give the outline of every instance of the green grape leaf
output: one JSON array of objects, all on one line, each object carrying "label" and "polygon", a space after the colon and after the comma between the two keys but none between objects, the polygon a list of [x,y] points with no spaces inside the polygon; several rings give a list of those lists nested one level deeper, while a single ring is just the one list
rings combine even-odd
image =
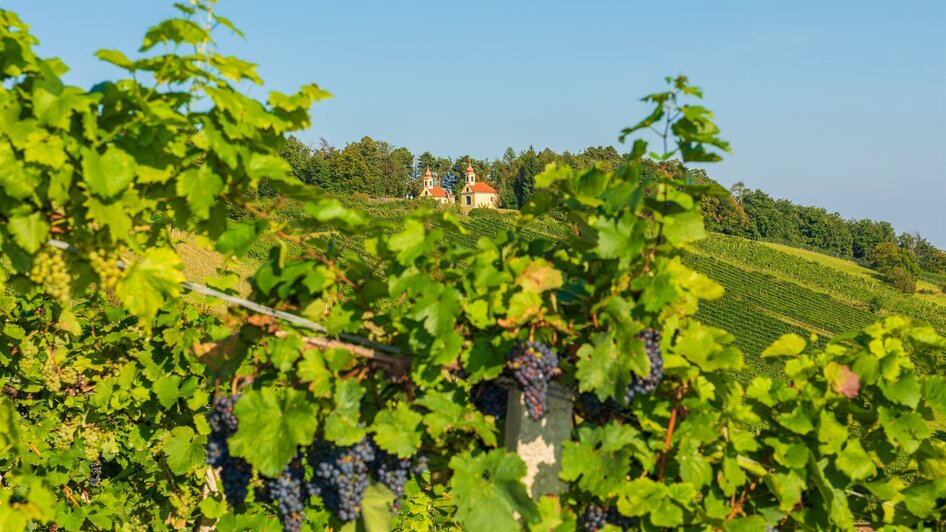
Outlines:
[{"label": "green grape leaf", "polygon": [[112,50],[102,49],[97,51],[94,55],[100,59],[126,70],[130,70],[134,67],[134,63],[121,52],[117,50]]},{"label": "green grape leaf", "polygon": [[424,416],[411,410],[405,401],[401,401],[393,410],[389,409],[382,410],[377,414],[373,427],[375,434],[374,440],[380,448],[401,458],[406,458],[412,456],[420,446],[422,433],[421,424]]},{"label": "green grape leaf", "polygon": [[535,514],[535,505],[529,497],[521,480],[526,475],[526,466],[519,456],[500,449],[496,449],[474,457],[466,454],[454,456],[449,464],[454,473],[453,480],[453,494],[457,507],[456,519],[468,530],[519,530],[520,526],[516,519],[516,513],[526,522],[530,522]]},{"label": "green grape leaf", "polygon": [[852,481],[856,482],[867,479],[873,476],[877,473],[877,469],[863,448],[859,440],[853,439],[847,441],[843,451],[838,454],[835,463],[838,469],[849,477]]},{"label": "green grape leaf", "polygon": [[183,475],[194,470],[204,463],[205,453],[205,437],[196,435],[190,427],[180,426],[173,429],[168,436],[163,449],[166,456],[168,466],[174,474]]},{"label": "green grape leaf", "polygon": [[699,443],[693,440],[686,440],[680,447],[677,453],[676,458],[681,479],[685,482],[693,485],[694,487],[699,488],[710,483],[712,479],[713,470],[711,465],[701,453],[699,449]]},{"label": "green grape leaf", "polygon": [[308,382],[310,391],[317,397],[327,397],[331,396],[331,392],[332,374],[326,366],[323,354],[319,349],[308,349],[303,354],[303,358],[299,363],[297,367],[297,375],[304,382]]},{"label": "green grape leaf", "polygon": [[185,279],[182,272],[183,266],[181,260],[173,250],[166,248],[152,248],[144,251],[143,256],[129,267],[120,281],[118,294],[124,305],[131,313],[144,319],[147,324],[163,305],[164,297],[176,297],[180,290],[180,285]]},{"label": "green grape leaf", "polygon": [[663,216],[663,234],[669,242],[675,245],[679,245],[691,242],[705,238],[706,234],[701,213],[698,209],[692,209],[681,212]]},{"label": "green grape leaf", "polygon": [[387,487],[380,483],[372,482],[365,490],[361,503],[362,511],[362,520],[366,532],[390,532],[392,521],[391,506],[395,500],[395,495]]},{"label": "green grape leaf", "polygon": [[782,336],[774,342],[762,352],[761,357],[766,358],[786,356],[793,357],[798,355],[806,348],[806,341],[795,333],[789,333]]},{"label": "green grape leaf", "polygon": [[422,222],[415,219],[411,218],[404,221],[402,225],[402,230],[388,238],[388,247],[397,254],[396,257],[399,263],[405,265],[409,264],[428,251],[430,246],[426,239],[426,231]]},{"label": "green grape leaf", "polygon": [[221,498],[207,497],[198,504],[202,515],[211,519],[217,519],[224,516],[228,513],[228,506],[224,499]]},{"label": "green grape leaf", "polygon": [[302,355],[303,347],[303,342],[301,337],[297,334],[292,333],[282,338],[272,338],[268,344],[268,351],[271,361],[279,371],[285,372],[291,370],[297,359]]},{"label": "green grape leaf", "polygon": [[920,400],[921,387],[916,378],[916,375],[911,371],[901,373],[897,379],[893,381],[882,381],[879,385],[884,396],[890,400],[910,408],[915,408]]},{"label": "green grape leaf", "polygon": [[539,516],[539,520],[530,524],[529,527],[530,532],[563,532],[576,530],[576,520],[575,515],[563,509],[559,497],[555,496],[542,496],[538,502],[537,509]]},{"label": "green grape leaf", "polygon": [[[566,481],[572,482],[576,481],[581,489],[602,498],[608,498],[609,494],[619,489],[626,477],[627,469],[632,453],[628,447],[635,444],[635,431],[629,427],[610,423],[604,427],[594,429],[587,427],[579,429],[579,441],[567,441],[563,443],[561,478]],[[643,446],[638,442],[637,447]]]},{"label": "green grape leaf", "polygon": [[152,388],[163,408],[168,409],[175,404],[180,396],[179,390],[180,388],[181,378],[176,375],[164,375],[153,384]]},{"label": "green grape leaf", "polygon": [[219,237],[216,243],[217,251],[225,254],[230,253],[243,256],[264,232],[268,224],[266,220],[256,220],[254,221],[234,222],[230,224],[226,231]]},{"label": "green grape leaf", "polygon": [[600,400],[610,397],[623,399],[623,391],[629,382],[632,369],[640,370],[635,359],[644,357],[622,356],[619,349],[612,338],[604,332],[593,336],[594,344],[584,344],[577,351],[578,361],[576,365],[576,377],[580,380],[579,391],[593,391]]},{"label": "green grape leaf", "polygon": [[497,442],[496,429],[494,425],[488,422],[486,417],[474,409],[461,403],[457,392],[450,394],[442,392],[429,392],[417,399],[416,403],[430,411],[424,417],[423,421],[430,436],[436,439],[442,438],[448,431],[457,430],[466,430],[475,432],[487,446],[495,446]]},{"label": "green grape leaf", "polygon": [[310,444],[313,440],[317,426],[316,406],[304,393],[291,388],[278,389],[267,387],[257,390],[251,390],[241,397],[234,408],[239,424],[238,430],[229,440],[230,450],[233,455],[244,458],[265,476],[276,476],[295,454],[298,446]]},{"label": "green grape leaf", "polygon": [[134,179],[137,172],[137,164],[132,156],[115,146],[109,146],[103,155],[92,149],[84,149],[82,153],[82,168],[84,180],[91,192],[101,198],[108,200],[120,194],[126,190]]},{"label": "green grape leaf", "polygon": [[203,165],[198,169],[191,169],[184,172],[176,179],[176,192],[185,198],[194,216],[201,220],[209,217],[210,209],[217,203],[217,196],[224,188],[224,182],[221,177],[212,171],[208,165]]},{"label": "green grape leaf", "polygon": [[415,303],[409,315],[413,319],[424,323],[425,329],[433,336],[441,335],[453,330],[462,307],[461,293],[453,287],[438,285],[431,285]]},{"label": "green grape leaf", "polygon": [[28,215],[11,216],[7,223],[7,227],[13,238],[14,242],[30,254],[34,253],[46,242],[49,230],[49,225],[43,218],[41,212],[35,212]]},{"label": "green grape leaf", "polygon": [[356,379],[348,379],[336,381],[335,400],[335,407],[326,420],[324,431],[326,439],[335,443],[340,446],[350,446],[360,441],[365,436],[366,431],[361,425],[360,420],[361,400],[365,394],[365,390]]}]

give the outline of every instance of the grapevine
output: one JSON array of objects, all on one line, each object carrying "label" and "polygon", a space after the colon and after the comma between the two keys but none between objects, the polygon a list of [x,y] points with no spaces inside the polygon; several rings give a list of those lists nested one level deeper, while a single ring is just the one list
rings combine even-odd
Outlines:
[{"label": "grapevine", "polygon": [[[15,14],[0,9],[1,155],[5,172],[0,180],[0,385],[0,521],[7,530],[267,529],[278,518],[286,531],[332,526],[340,519],[353,528],[513,530],[568,526],[661,529],[850,529],[857,523],[903,529],[942,523],[946,448],[932,434],[946,413],[940,364],[946,341],[931,327],[890,315],[882,320],[780,285],[766,295],[731,292],[751,304],[778,296],[775,307],[825,326],[836,319],[861,329],[836,340],[809,341],[810,336],[721,299],[722,291],[701,269],[728,283],[740,273],[706,256],[740,252],[759,270],[784,269],[801,284],[840,280],[812,266],[793,268],[784,257],[712,238],[701,246],[700,199],[720,192],[667,175],[643,173],[654,147],[636,136],[658,132],[657,159],[685,163],[715,161],[729,150],[696,88],[682,75],[645,99],[651,113],[621,135],[634,138],[620,168],[578,168],[554,163],[534,177],[535,193],[521,212],[467,217],[461,210],[407,201],[377,202],[333,194],[299,181],[280,150],[292,132],[311,128],[310,105],[328,94],[314,84],[257,102],[243,83],[263,83],[252,64],[219,53],[214,31],[232,26],[211,0],[177,4],[178,16],[148,29],[139,54],[104,49],[96,55],[113,66],[116,79],[88,88],[67,85],[62,61],[37,56],[36,40]],[[506,380],[518,389],[540,438],[508,447],[519,419],[506,419]],[[182,259],[181,241],[208,244],[220,269],[200,280]],[[552,381],[575,397],[575,416],[550,416],[547,397]],[[770,329],[745,339],[698,321],[697,311],[728,325],[740,320]],[[893,309],[918,309],[935,328],[943,324],[942,312],[921,302],[890,296]],[[740,344],[765,354],[774,371],[748,374]],[[848,280],[832,290],[838,295],[883,288]]]}]

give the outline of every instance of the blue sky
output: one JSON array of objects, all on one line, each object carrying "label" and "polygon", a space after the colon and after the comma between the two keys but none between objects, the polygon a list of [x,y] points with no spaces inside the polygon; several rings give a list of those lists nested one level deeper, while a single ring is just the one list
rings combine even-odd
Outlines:
[{"label": "blue sky", "polygon": [[[273,1],[224,0],[217,9],[246,32],[246,39],[220,38],[221,51],[256,62],[268,86],[246,88],[261,99],[270,88],[285,91],[315,81],[337,96],[314,107],[314,126],[299,136],[314,144],[322,137],[339,146],[367,135],[412,149],[452,156],[500,157],[506,146],[579,150],[590,145],[615,144],[620,129],[643,114],[639,96],[660,88],[663,76],[684,73],[702,89],[735,153],[706,170],[727,186],[739,180],[773,195],[839,212],[844,216],[890,220],[900,232],[918,230],[942,249],[946,246],[946,108],[946,1],[918,0],[907,2],[838,1],[744,2],[718,1],[628,2],[488,1],[475,2]],[[40,52],[60,57],[74,69],[66,79],[83,87],[115,76],[115,71],[91,56],[100,47],[134,51],[148,26],[172,13],[171,2],[100,0],[89,1],[7,0],[3,6],[18,12],[41,40]]]}]

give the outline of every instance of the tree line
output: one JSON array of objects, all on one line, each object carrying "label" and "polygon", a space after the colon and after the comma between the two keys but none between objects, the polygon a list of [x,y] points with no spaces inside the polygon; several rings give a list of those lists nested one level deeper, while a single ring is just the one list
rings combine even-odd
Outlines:
[{"label": "tree line", "polygon": [[[535,192],[534,176],[552,162],[578,169],[597,164],[609,172],[628,160],[629,154],[620,152],[612,146],[589,147],[576,153],[531,147],[518,152],[509,146],[498,159],[479,159],[466,154],[456,157],[436,155],[428,151],[416,155],[406,148],[367,136],[340,149],[322,139],[317,147],[308,145],[291,135],[279,153],[289,162],[295,176],[302,181],[338,193],[394,198],[416,197],[422,189],[423,174],[428,167],[445,189],[456,195],[463,186],[466,164],[472,165],[479,179],[498,189],[501,208],[519,209]],[[946,252],[937,248],[917,232],[897,233],[891,222],[866,219],[846,219],[821,207],[800,205],[785,199],[776,199],[762,190],[749,188],[740,181],[732,186],[728,198],[705,198],[703,209],[708,230],[759,240],[779,241],[791,245],[812,248],[842,257],[870,261],[870,253],[878,244],[891,243],[913,254],[920,269],[933,273],[946,274]],[[669,173],[682,181],[697,184],[716,183],[701,169],[684,169],[676,162],[644,161],[643,170],[646,177],[657,172]]]}]

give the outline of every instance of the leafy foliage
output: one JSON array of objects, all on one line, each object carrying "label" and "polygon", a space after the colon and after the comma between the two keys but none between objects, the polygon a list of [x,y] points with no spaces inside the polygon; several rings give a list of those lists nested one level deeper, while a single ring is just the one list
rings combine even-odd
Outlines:
[{"label": "leafy foliage", "polygon": [[[288,177],[291,168],[279,155],[285,133],[308,126],[310,104],[327,94],[312,85],[293,95],[273,93],[266,106],[235,91],[234,82],[260,82],[251,64],[215,52],[210,27],[233,27],[210,3],[195,2],[146,32],[138,60],[112,50],[97,54],[131,75],[86,91],[62,84],[63,64],[34,55],[35,41],[12,12],[0,11],[3,179],[0,183],[0,266],[3,270],[0,423],[0,521],[5,529],[156,529],[216,526],[221,529],[338,528],[357,517],[366,528],[573,529],[588,507],[606,508],[605,521],[663,527],[852,529],[854,520],[908,526],[940,519],[946,488],[946,450],[929,425],[946,414],[943,377],[917,369],[935,367],[946,343],[932,328],[893,317],[818,348],[799,337],[785,337],[763,354],[783,363],[784,378],[757,376],[746,387],[733,375],[745,364],[731,334],[693,319],[701,301],[721,297],[721,287],[683,264],[680,251],[705,235],[700,201],[717,187],[685,185],[671,174],[642,172],[648,143],[636,139],[626,164],[613,169],[547,165],[514,228],[466,245],[462,226],[450,212],[420,207],[399,224],[352,208]],[[559,366],[547,376],[616,410],[615,415],[580,420],[563,450],[560,497],[529,497],[525,461],[496,445],[502,428],[473,405],[471,388],[501,375],[510,349],[528,341],[554,347]],[[182,263],[173,246],[172,227],[212,241],[228,256],[271,242],[268,260],[251,276],[252,299],[321,323],[326,333],[316,339],[268,316],[213,311],[181,293]],[[651,158],[708,162],[728,150],[694,86],[681,76],[648,98],[654,111],[624,137],[664,121],[663,148]],[[305,205],[306,225],[290,227],[249,200],[263,186]],[[573,231],[553,236],[529,231],[532,222],[556,207]],[[223,451],[241,465],[239,497],[223,497],[227,481]],[[70,242],[75,250],[38,269],[49,236]],[[343,238],[360,238],[369,259],[337,244]],[[119,255],[130,263],[116,281],[114,267]],[[70,290],[50,290],[45,284],[66,280]],[[406,464],[425,464],[406,480]],[[227,270],[213,283],[226,289]]]}]

